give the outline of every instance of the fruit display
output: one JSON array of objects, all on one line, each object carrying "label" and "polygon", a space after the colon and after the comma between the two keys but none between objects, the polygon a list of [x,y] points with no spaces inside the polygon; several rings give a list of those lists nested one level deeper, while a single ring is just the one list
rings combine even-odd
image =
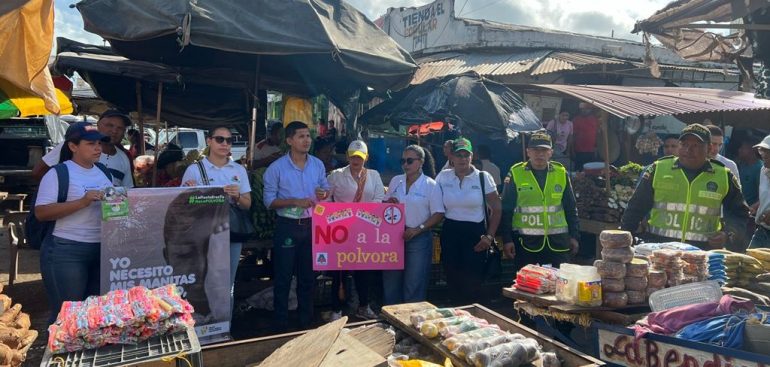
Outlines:
[{"label": "fruit display", "polygon": [[34,330],[30,330],[31,323],[29,315],[21,311],[23,306],[19,304],[12,305],[12,299],[8,296],[2,293],[3,287],[0,283],[0,366],[20,366],[25,362],[27,353],[32,344],[39,334]]},{"label": "fruit display", "polygon": [[251,193],[252,201],[251,212],[256,232],[256,238],[260,240],[265,240],[272,239],[274,234],[276,217],[275,211],[265,207],[263,201],[263,194],[264,186],[263,175],[267,168],[263,167],[250,172],[249,181],[251,185]]},{"label": "fruit display", "polygon": [[610,191],[607,193],[605,177],[601,176],[580,175],[573,180],[573,185],[578,208],[578,214],[581,218],[613,223],[619,221],[628,205],[643,167],[635,163],[630,163],[619,168],[611,167],[610,172]]},{"label": "fruit display", "polygon": [[655,132],[651,130],[644,134],[639,136],[636,142],[635,147],[639,153],[643,155],[648,154],[652,155],[656,155],[661,145],[663,145],[663,141],[659,138]]}]

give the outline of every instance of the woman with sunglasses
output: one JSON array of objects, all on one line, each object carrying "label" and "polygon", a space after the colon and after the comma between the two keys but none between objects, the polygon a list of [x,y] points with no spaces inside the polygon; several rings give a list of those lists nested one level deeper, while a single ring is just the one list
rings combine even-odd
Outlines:
[{"label": "woman with sunglasses", "polygon": [[[436,178],[438,189],[433,191],[434,198],[443,204],[441,210],[446,218],[442,227],[441,239],[441,259],[449,289],[453,290],[452,295],[459,304],[473,303],[478,300],[480,288],[484,278],[485,266],[501,216],[501,202],[492,177],[487,172],[476,169],[471,163],[473,159],[473,150],[470,140],[463,138],[453,140],[451,154],[452,168],[440,172]],[[488,219],[485,212],[489,208]],[[486,199],[487,207],[483,206]]]},{"label": "woman with sunglasses", "polygon": [[443,218],[443,213],[438,211],[442,206],[441,202],[431,202],[432,195],[437,183],[423,173],[423,164],[426,159],[426,151],[418,145],[409,145],[403,150],[401,164],[404,174],[393,177],[388,188],[384,201],[390,203],[405,203],[404,262],[404,270],[383,271],[384,305],[425,301],[432,257],[433,239],[431,228],[440,222]]},{"label": "woman with sunglasses", "polygon": [[[349,165],[331,172],[328,179],[331,190],[330,198],[336,202],[372,202],[379,203],[383,201],[385,189],[379,173],[375,170],[365,168],[364,166],[368,158],[368,149],[365,143],[359,139],[350,143],[347,152]],[[359,305],[356,316],[365,319],[373,319],[378,318],[369,305],[369,293],[371,286],[371,281],[374,271],[352,271],[359,300]],[[331,273],[333,279],[332,292],[333,306],[331,320],[341,319],[343,305],[337,293],[346,273],[340,271],[336,271]]]},{"label": "woman with sunglasses", "polygon": [[[232,205],[237,205],[240,209],[247,210],[251,207],[251,187],[249,183],[247,173],[244,167],[231,159],[231,150],[234,139],[228,127],[220,126],[210,130],[206,140],[207,144],[208,155],[201,160],[200,164],[193,164],[187,167],[182,179],[182,186],[222,186]],[[231,307],[235,304],[232,292],[243,243],[237,242],[230,242],[230,265]],[[201,175],[201,165],[208,179],[208,183]]]}]

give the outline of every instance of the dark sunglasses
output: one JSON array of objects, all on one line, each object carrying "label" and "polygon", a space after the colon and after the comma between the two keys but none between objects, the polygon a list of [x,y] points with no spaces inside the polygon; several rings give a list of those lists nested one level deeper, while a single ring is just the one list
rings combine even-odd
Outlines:
[{"label": "dark sunglasses", "polygon": [[405,158],[407,159],[402,158],[401,160],[400,158],[400,164],[403,165],[406,163],[408,165],[410,165],[419,159],[413,158]]},{"label": "dark sunglasses", "polygon": [[228,145],[232,145],[233,141],[234,143],[234,139],[233,137],[213,136],[212,139],[219,144],[222,144],[226,142]]}]

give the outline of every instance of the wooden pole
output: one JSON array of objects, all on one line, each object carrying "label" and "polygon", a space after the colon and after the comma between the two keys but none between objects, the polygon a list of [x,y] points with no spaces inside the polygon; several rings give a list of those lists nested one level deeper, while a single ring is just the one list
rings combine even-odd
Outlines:
[{"label": "wooden pole", "polygon": [[139,155],[145,155],[144,126],[144,119],[142,109],[142,103],[141,82],[137,80],[136,83],[137,110],[139,125],[139,134],[140,138],[139,151]]},{"label": "wooden pole", "polygon": [[252,160],[253,160],[255,146],[256,132],[256,128],[258,112],[259,102],[259,76],[261,65],[261,56],[257,56],[257,60],[255,68],[255,82],[253,94],[252,117],[249,138],[249,145],[247,161],[247,167],[253,168]]},{"label": "wooden pole", "polygon": [[159,82],[158,85],[157,103],[156,114],[156,127],[157,129],[155,138],[154,161],[153,165],[152,186],[154,188],[157,184],[158,159],[159,151],[159,137],[161,130],[160,118],[162,106],[162,98],[163,82]]},{"label": "wooden pole", "polygon": [[604,142],[604,152],[605,174],[605,187],[608,194],[611,190],[610,177],[610,172],[609,149],[609,140],[608,136],[609,132],[609,114],[605,111],[601,111],[599,120],[603,129],[599,129],[602,133]]}]

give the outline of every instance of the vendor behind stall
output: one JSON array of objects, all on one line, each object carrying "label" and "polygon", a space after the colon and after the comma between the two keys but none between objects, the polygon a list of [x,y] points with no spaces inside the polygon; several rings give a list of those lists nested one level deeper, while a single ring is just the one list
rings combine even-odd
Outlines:
[{"label": "vendor behind stall", "polygon": [[[679,138],[681,145],[678,157],[665,157],[655,162],[646,169],[622,218],[621,228],[636,233],[643,218],[649,213],[647,240],[660,242],[675,241],[685,242],[707,250],[725,247],[733,251],[743,252],[746,248],[745,233],[745,224],[748,218],[748,207],[745,202],[737,178],[720,162],[708,159],[708,153],[711,140],[711,134],[708,128],[700,124],[693,124],[684,128]],[[723,207],[724,216],[720,215]]]},{"label": "vendor behind stall", "polygon": [[[570,253],[574,254],[578,252],[579,222],[577,214],[576,202],[566,168],[558,162],[549,161],[553,154],[551,136],[544,131],[532,134],[527,151],[528,161],[516,164],[511,169],[504,188],[503,201],[502,231],[504,242],[504,250],[507,256],[514,258],[516,267],[520,268],[528,264],[549,264],[557,266],[569,260]],[[519,239],[514,243],[513,231],[517,232]]]}]

